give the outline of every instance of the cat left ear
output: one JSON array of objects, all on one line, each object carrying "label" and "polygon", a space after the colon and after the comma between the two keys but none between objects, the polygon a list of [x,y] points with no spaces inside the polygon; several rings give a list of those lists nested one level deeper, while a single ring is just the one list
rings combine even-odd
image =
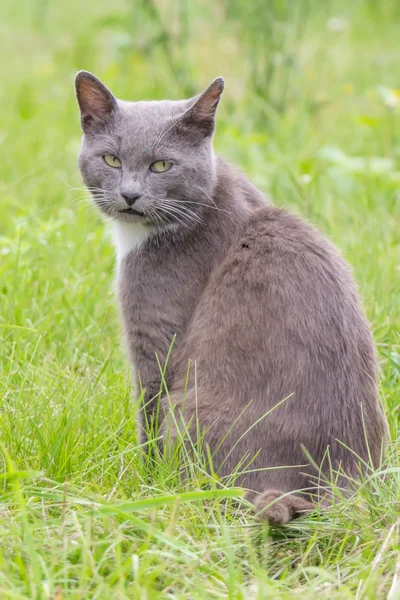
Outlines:
[{"label": "cat left ear", "polygon": [[89,72],[85,71],[80,71],[77,75],[75,81],[77,99],[81,113],[81,120],[82,130],[86,133],[93,133],[100,129],[111,116],[117,108],[117,103],[115,97],[102,82]]},{"label": "cat left ear", "polygon": [[218,77],[211,83],[205,91],[194,99],[190,107],[184,115],[185,122],[200,129],[205,136],[209,136],[213,133],[215,126],[215,118],[216,110],[220,100],[221,95],[224,89],[224,81],[222,77]]}]

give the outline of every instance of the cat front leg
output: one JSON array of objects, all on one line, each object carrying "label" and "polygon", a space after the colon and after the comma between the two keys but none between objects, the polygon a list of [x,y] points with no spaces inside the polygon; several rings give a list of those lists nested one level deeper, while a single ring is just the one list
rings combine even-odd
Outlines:
[{"label": "cat front leg", "polygon": [[162,384],[161,379],[156,379],[149,381],[141,381],[137,391],[141,399],[140,406],[137,413],[137,422],[139,443],[142,445],[152,445],[152,441],[157,439],[157,444],[161,450],[162,448],[161,435],[162,437],[161,429],[163,421],[165,417],[165,411],[161,399]]}]

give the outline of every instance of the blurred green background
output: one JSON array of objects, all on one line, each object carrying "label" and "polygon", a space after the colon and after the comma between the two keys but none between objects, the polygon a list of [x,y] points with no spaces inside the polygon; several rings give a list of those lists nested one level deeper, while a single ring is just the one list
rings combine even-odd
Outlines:
[{"label": "blurred green background", "polygon": [[[186,507],[182,512],[164,508],[155,518],[142,513],[134,528],[126,515],[119,519],[85,509],[85,503],[138,498],[183,492],[166,468],[152,473],[151,484],[138,457],[128,363],[120,346],[120,332],[113,294],[114,255],[105,224],[87,202],[76,164],[81,136],[73,82],[76,71],[85,68],[101,78],[117,97],[128,100],[178,98],[198,94],[215,76],[223,75],[227,86],[219,107],[215,146],[218,153],[237,164],[276,204],[287,207],[318,225],[341,250],[353,268],[377,344],[381,368],[380,393],[389,421],[392,439],[399,440],[400,356],[400,1],[396,0],[198,0],[2,0],[0,8],[0,396],[2,510],[0,514],[0,594],[8,598],[156,598],[265,598],[308,597],[387,598],[399,560],[398,530],[390,529],[398,513],[399,490],[388,480],[372,498],[362,488],[356,501],[339,506],[323,524],[312,521],[297,527],[295,539],[284,535],[262,555],[253,554],[252,518]],[[393,473],[398,471],[398,445],[393,447]]]}]

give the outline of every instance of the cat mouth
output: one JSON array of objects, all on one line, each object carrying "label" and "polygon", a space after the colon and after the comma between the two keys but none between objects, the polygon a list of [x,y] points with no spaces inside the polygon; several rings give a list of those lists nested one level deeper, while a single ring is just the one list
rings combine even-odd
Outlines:
[{"label": "cat mouth", "polygon": [[145,216],[144,213],[143,213],[132,208],[125,208],[127,209],[122,209],[118,211],[119,213],[126,214],[134,215],[143,217]]}]

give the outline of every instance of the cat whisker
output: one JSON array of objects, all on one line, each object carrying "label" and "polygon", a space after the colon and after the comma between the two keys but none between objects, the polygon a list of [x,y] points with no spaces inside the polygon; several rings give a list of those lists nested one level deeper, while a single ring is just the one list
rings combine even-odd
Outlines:
[{"label": "cat whisker", "polygon": [[150,210],[149,208],[149,217],[154,220],[155,220],[157,227],[162,227],[164,224],[165,226],[165,222],[162,218],[161,215],[158,214],[157,211],[151,208]]},{"label": "cat whisker", "polygon": [[[113,203],[113,200],[116,200],[112,197],[98,197],[94,199],[94,202],[99,204],[102,203]],[[92,200],[93,202],[93,199]]]},{"label": "cat whisker", "polygon": [[82,206],[84,206],[86,211],[87,210],[96,215],[100,214],[95,204],[91,201],[90,202],[90,198],[86,198],[88,199],[82,199],[78,202],[73,203],[71,206],[74,210],[80,210]]},{"label": "cat whisker", "polygon": [[59,178],[70,190],[77,191],[88,191],[90,192],[95,191],[102,192],[105,191],[101,188],[93,186],[84,186],[76,187],[71,185],[58,173],[56,173]]},{"label": "cat whisker", "polygon": [[156,153],[162,140],[167,134],[170,130],[178,124],[179,120],[175,121],[164,131],[160,134],[153,146],[153,152]]},{"label": "cat whisker", "polygon": [[216,210],[227,213],[228,215],[229,211],[227,211],[218,207],[212,197],[200,186],[196,184],[193,185],[202,192],[211,202],[213,206],[205,205]]},{"label": "cat whisker", "polygon": [[95,202],[93,202],[93,198],[89,195],[85,195],[72,199],[70,202],[71,207],[77,207],[83,204],[85,204],[95,208],[96,204],[103,204],[103,200],[99,199]]},{"label": "cat whisker", "polygon": [[[106,146],[108,145],[109,149],[112,150],[112,153],[118,155],[119,150],[119,146],[117,142],[115,142],[113,138],[108,135],[102,134],[97,134],[96,138],[104,138],[106,141]],[[107,148],[104,149],[104,154],[108,153],[107,152]]]},{"label": "cat whisker", "polygon": [[185,206],[185,202],[178,201],[177,199],[168,198],[164,198],[166,199],[163,199],[163,205],[166,204],[175,208],[179,210],[184,213],[189,215],[195,219],[200,223],[202,220],[199,215],[198,215],[193,211],[187,207]]},{"label": "cat whisker", "polygon": [[162,219],[164,224],[166,224],[171,221],[170,220],[172,217],[172,220],[177,222],[184,227],[189,227],[189,226],[186,222],[182,220],[182,218],[174,213],[172,213],[169,209],[160,207],[159,210],[162,213],[166,213],[160,215],[160,213],[158,213],[159,215]]},{"label": "cat whisker", "polygon": [[61,181],[69,188],[72,190],[79,191],[86,189],[87,189],[86,186],[77,188],[78,187],[71,186],[57,171],[56,174]]},{"label": "cat whisker", "polygon": [[224,213],[229,214],[229,211],[219,208],[219,207],[208,204],[201,203],[197,201],[181,200],[176,200],[176,202],[186,205],[187,204],[191,204],[208,208],[219,211]]},{"label": "cat whisker", "polygon": [[81,195],[75,198],[70,199],[70,201],[73,205],[74,204],[84,199],[85,200],[91,200],[90,196],[87,194],[83,194],[85,195]]},{"label": "cat whisker", "polygon": [[91,196],[91,194],[100,194],[100,190],[97,190],[85,188],[78,189],[80,188],[76,188],[76,191],[83,192],[84,192],[87,197],[90,198]]},{"label": "cat whisker", "polygon": [[93,203],[91,202],[89,198],[80,198],[82,199],[73,200],[75,201],[71,202],[71,207],[76,208],[82,205],[83,204],[93,207]]},{"label": "cat whisker", "polygon": [[[189,222],[188,222],[184,220],[184,217],[187,217],[187,215],[181,213],[173,210],[171,207],[162,206],[158,206],[158,210],[165,214],[165,217],[169,217],[173,219],[172,220],[176,221],[183,227],[190,229],[190,219]],[[165,218],[164,219],[163,218],[165,224],[167,222]]]},{"label": "cat whisker", "polygon": [[215,207],[215,202],[211,196],[200,186],[198,184],[194,184],[196,188],[197,188],[205,194]]},{"label": "cat whisker", "polygon": [[189,223],[196,223],[198,224],[202,222],[199,216],[189,209],[184,210],[182,206],[177,206],[177,204],[171,201],[163,201],[162,205],[158,207],[161,210],[168,210],[172,216],[172,214],[180,217],[185,220]]}]

